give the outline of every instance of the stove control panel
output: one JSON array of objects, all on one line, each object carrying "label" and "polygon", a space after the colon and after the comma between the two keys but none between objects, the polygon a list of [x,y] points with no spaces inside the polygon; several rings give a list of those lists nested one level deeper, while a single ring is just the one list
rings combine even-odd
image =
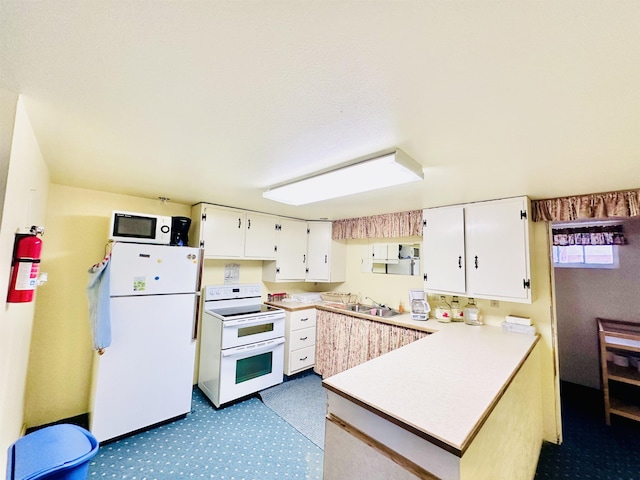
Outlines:
[{"label": "stove control panel", "polygon": [[261,297],[262,293],[262,286],[259,284],[231,284],[227,285],[213,285],[205,287],[205,301],[234,299],[258,297]]}]

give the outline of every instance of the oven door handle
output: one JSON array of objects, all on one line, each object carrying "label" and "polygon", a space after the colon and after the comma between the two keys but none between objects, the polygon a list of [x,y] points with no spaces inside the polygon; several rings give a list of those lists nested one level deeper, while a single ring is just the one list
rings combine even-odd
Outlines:
[{"label": "oven door handle", "polygon": [[256,343],[224,350],[222,350],[222,357],[243,356],[252,355],[272,350],[276,346],[284,343],[285,339],[281,337],[275,339]]},{"label": "oven door handle", "polygon": [[222,322],[224,328],[234,328],[239,326],[242,327],[254,325],[263,324],[273,323],[278,320],[285,318],[281,315],[264,315],[258,317],[242,319],[230,320],[226,320]]}]

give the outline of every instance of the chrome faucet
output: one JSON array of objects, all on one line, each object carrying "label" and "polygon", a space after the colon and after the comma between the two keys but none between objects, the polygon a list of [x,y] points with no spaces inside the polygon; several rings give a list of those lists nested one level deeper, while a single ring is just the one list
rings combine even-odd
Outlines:
[{"label": "chrome faucet", "polygon": [[372,301],[377,307],[382,309],[387,308],[389,307],[384,306],[386,305],[377,302],[370,297],[365,297],[365,300],[368,299]]}]

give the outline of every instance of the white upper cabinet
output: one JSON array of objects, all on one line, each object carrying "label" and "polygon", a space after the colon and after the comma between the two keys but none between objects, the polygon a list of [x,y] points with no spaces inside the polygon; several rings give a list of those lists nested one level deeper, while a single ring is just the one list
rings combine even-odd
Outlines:
[{"label": "white upper cabinet", "polygon": [[423,251],[425,290],[436,293],[460,294],[469,297],[494,299],[531,304],[529,238],[530,205],[527,196],[424,210]]},{"label": "white upper cabinet", "polygon": [[194,244],[194,246],[199,246],[204,248],[205,258],[242,258],[244,251],[244,238],[245,232],[243,226],[245,213],[240,211],[210,206],[203,206],[196,218],[200,226],[200,237],[192,240],[199,240],[199,244]]},{"label": "white upper cabinet", "polygon": [[263,281],[270,282],[280,282],[305,281],[306,269],[307,227],[307,222],[302,220],[279,218],[277,223],[279,223],[276,260],[271,262],[265,262],[263,266]]},{"label": "white upper cabinet", "polygon": [[306,281],[311,282],[343,282],[346,278],[346,246],[344,242],[338,241],[332,239],[332,222],[307,222],[308,229],[307,242],[307,258]]},{"label": "white upper cabinet", "polygon": [[497,201],[477,203],[465,207],[465,218],[467,265],[467,288],[471,296],[527,302],[531,302],[530,291],[529,224],[529,207],[527,198],[514,198]]},{"label": "white upper cabinet", "polygon": [[465,211],[463,206],[453,206],[423,210],[423,245],[422,252],[424,271],[425,287],[428,291],[466,294],[465,255],[465,242],[464,229]]},{"label": "white upper cabinet", "polygon": [[272,215],[263,214],[252,212],[247,212],[246,216],[244,254],[246,258],[265,259],[275,259],[277,254],[277,237],[279,225],[278,218]]},{"label": "white upper cabinet", "polygon": [[276,258],[276,245],[278,218],[270,215],[205,204],[198,204],[192,208],[193,223],[190,233],[190,245],[204,247],[204,258],[243,259],[267,260]]}]

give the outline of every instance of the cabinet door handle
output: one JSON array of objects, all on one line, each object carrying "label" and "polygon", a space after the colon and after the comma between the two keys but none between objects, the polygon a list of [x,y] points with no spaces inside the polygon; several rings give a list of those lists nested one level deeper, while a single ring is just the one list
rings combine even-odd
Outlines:
[{"label": "cabinet door handle", "polygon": [[462,258],[460,255],[458,258],[458,267],[461,268],[462,268],[461,260]]},{"label": "cabinet door handle", "polygon": [[477,270],[478,266],[478,256],[475,256],[475,267]]},{"label": "cabinet door handle", "polygon": [[308,321],[309,318],[307,317],[305,318],[301,318],[300,321],[303,322]]},{"label": "cabinet door handle", "polygon": [[241,218],[239,218],[238,221],[238,228],[241,228]]},{"label": "cabinet door handle", "polygon": [[306,254],[303,254],[303,263],[306,263]]},{"label": "cabinet door handle", "polygon": [[324,263],[326,264],[328,259],[327,255],[325,255],[324,258]]},{"label": "cabinet door handle", "polygon": [[249,218],[248,223],[247,229],[250,229],[251,227],[251,222]]},{"label": "cabinet door handle", "polygon": [[308,357],[309,356],[304,356],[306,357],[300,358],[300,361],[305,361]]},{"label": "cabinet door handle", "polygon": [[300,340],[303,341],[307,340],[308,338],[308,336],[304,336],[306,337],[301,337]]}]

